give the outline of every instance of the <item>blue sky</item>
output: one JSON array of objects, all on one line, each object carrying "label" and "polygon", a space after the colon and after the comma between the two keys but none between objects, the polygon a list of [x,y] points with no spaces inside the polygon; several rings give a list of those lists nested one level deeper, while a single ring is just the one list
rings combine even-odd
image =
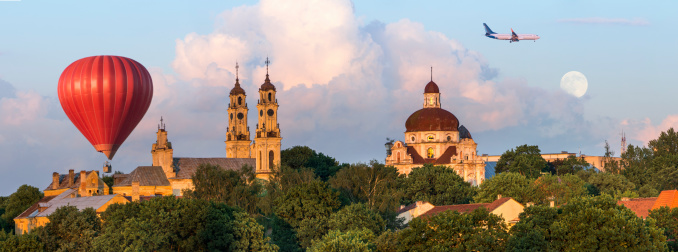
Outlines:
[{"label": "blue sky", "polygon": [[[678,114],[675,110],[677,44],[675,2],[573,1],[418,2],[408,1],[296,1],[291,3],[272,1],[25,1],[0,2],[0,158],[0,195],[7,195],[23,183],[45,188],[53,171],[64,173],[69,169],[99,169],[105,158],[94,150],[66,118],[55,95],[60,72],[73,61],[88,56],[106,54],[126,56],[141,62],[152,72],[156,91],[150,110],[113,160],[114,169],[126,172],[150,162],[150,148],[159,116],[165,117],[175,156],[202,157],[224,157],[227,94],[234,82],[233,67],[236,60],[241,62],[241,81],[248,94],[248,102],[254,105],[257,87],[263,82],[265,56],[272,57],[271,78],[278,85],[283,148],[304,144],[347,163],[384,159],[383,143],[386,137],[402,139],[406,117],[421,107],[421,90],[428,80],[429,66],[434,65],[434,79],[441,88],[443,107],[455,114],[474,136],[480,153],[497,154],[521,144],[538,144],[544,152],[571,151],[600,156],[605,139],[619,152],[619,132],[624,128],[631,144],[642,145],[670,126],[678,126]],[[580,99],[560,91],[560,78],[568,71],[580,71],[588,78],[588,92]],[[495,31],[540,34],[541,40],[512,43],[485,38],[482,23],[486,23]]]}]

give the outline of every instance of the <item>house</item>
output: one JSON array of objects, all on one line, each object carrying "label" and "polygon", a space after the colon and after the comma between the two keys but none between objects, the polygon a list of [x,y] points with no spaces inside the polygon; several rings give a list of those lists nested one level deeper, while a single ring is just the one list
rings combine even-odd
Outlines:
[{"label": "house", "polygon": [[125,204],[130,201],[121,195],[114,194],[95,196],[87,196],[81,197],[77,189],[67,189],[60,194],[55,196],[46,196],[30,207],[14,219],[15,223],[15,233],[18,235],[28,233],[35,227],[43,226],[49,222],[48,216],[56,211],[59,207],[68,206],[74,206],[81,210],[88,208],[93,208],[99,214],[105,211],[109,205],[117,203]]},{"label": "house", "polygon": [[509,197],[502,197],[499,195],[497,200],[491,203],[485,203],[463,204],[455,205],[435,206],[427,202],[417,202],[402,208],[398,212],[398,218],[405,218],[405,223],[408,223],[411,219],[419,217],[428,218],[446,211],[455,211],[463,214],[472,212],[477,209],[482,207],[491,213],[496,215],[502,217],[507,224],[512,225],[519,221],[519,214],[523,212],[524,206],[513,199]]}]

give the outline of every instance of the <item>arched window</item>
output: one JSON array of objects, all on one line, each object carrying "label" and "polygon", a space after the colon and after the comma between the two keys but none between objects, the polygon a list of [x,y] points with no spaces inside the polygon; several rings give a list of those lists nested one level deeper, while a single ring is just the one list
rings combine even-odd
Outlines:
[{"label": "arched window", "polygon": [[262,163],[262,154],[260,150],[259,154],[259,158],[258,163],[261,167]]},{"label": "arched window", "polygon": [[[269,165],[268,169],[270,170],[273,166],[274,157],[274,153],[271,149],[271,151],[269,151]],[[269,94],[270,96],[270,93]]]},{"label": "arched window", "polygon": [[451,136],[447,136],[447,141],[451,141]]},{"label": "arched window", "polygon": [[397,157],[396,161],[397,159],[396,163],[400,163],[400,152],[397,152],[396,157]]},{"label": "arched window", "polygon": [[268,94],[268,99],[270,102],[272,98],[272,94],[270,91]]},{"label": "arched window", "polygon": [[242,97],[238,97],[238,105],[241,105],[242,103]]},{"label": "arched window", "polygon": [[433,158],[435,157],[435,153],[433,148],[428,148],[427,153],[427,157],[429,158]]},{"label": "arched window", "polygon": [[415,136],[411,136],[411,141],[414,142],[415,140]]}]

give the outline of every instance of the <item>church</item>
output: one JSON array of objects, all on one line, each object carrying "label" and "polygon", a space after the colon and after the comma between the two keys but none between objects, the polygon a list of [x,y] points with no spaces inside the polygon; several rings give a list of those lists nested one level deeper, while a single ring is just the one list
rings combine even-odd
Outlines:
[{"label": "church", "polygon": [[424,99],[423,108],[412,113],[405,123],[405,141],[396,141],[390,146],[384,165],[396,167],[401,174],[409,174],[413,168],[420,167],[426,164],[443,165],[455,170],[464,180],[474,185],[480,185],[485,180],[485,163],[476,152],[477,146],[470,133],[462,124],[461,127],[455,115],[446,110],[441,108],[440,90],[437,84],[431,80],[424,88]]}]

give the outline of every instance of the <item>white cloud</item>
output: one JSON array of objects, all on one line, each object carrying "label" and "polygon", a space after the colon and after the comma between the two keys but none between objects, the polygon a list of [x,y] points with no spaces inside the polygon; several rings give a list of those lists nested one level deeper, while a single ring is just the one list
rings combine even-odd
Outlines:
[{"label": "white cloud", "polygon": [[564,23],[587,24],[592,24],[615,25],[620,25],[641,26],[645,26],[650,25],[650,22],[643,18],[634,18],[630,19],[622,18],[614,18],[592,17],[586,18],[579,18],[559,19],[558,22]]},{"label": "white cloud", "polygon": [[654,125],[650,119],[648,118],[639,121],[635,120],[626,120],[622,121],[621,125],[626,128],[628,128],[627,132],[629,132],[628,137],[635,140],[642,142],[643,145],[647,145],[650,140],[657,139],[662,132],[666,131],[670,128],[678,129],[678,115],[667,115],[662,121],[659,125]]}]

